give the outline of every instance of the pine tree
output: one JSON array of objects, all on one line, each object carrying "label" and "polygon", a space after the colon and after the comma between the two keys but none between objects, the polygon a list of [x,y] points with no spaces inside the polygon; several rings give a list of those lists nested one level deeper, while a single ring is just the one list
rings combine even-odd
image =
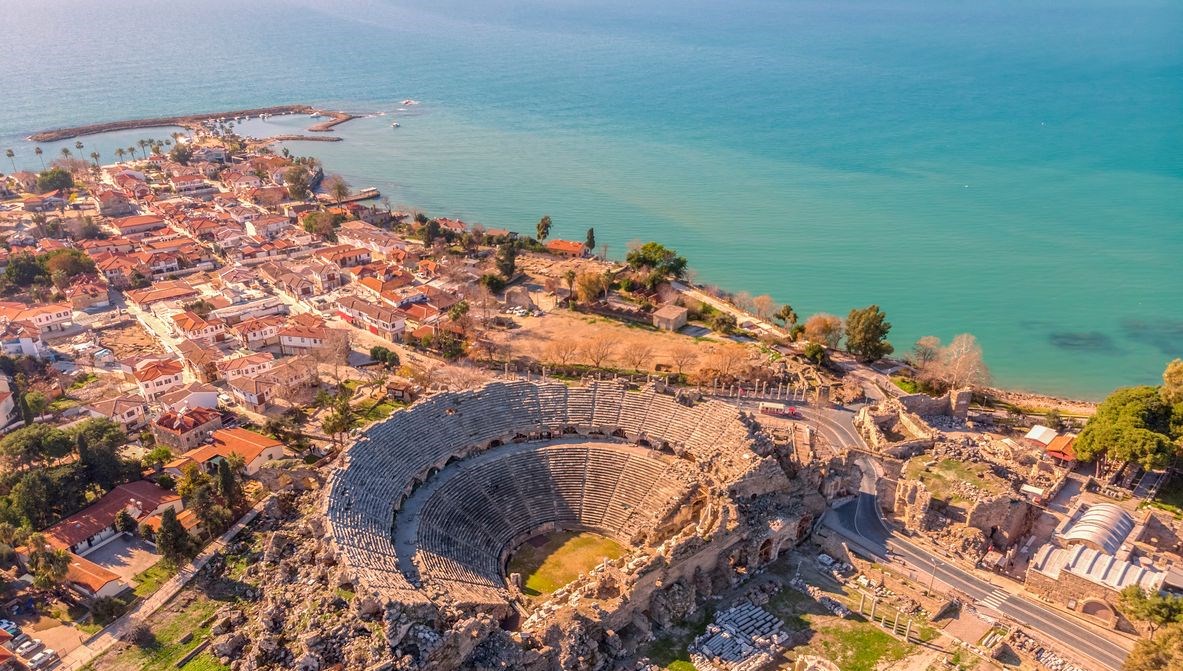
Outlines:
[{"label": "pine tree", "polygon": [[241,490],[236,475],[227,460],[221,460],[218,466],[218,475],[219,491],[228,506],[235,507],[240,503],[242,495]]},{"label": "pine tree", "polygon": [[189,553],[191,543],[187,532],[177,518],[176,511],[168,507],[163,513],[160,529],[156,538],[156,544],[165,558],[176,563],[186,558]]}]

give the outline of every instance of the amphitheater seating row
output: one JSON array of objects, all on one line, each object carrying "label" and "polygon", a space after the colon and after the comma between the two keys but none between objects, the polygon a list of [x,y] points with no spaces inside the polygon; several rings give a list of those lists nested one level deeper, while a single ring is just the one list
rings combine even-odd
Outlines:
[{"label": "amphitheater seating row", "polygon": [[[495,382],[476,390],[434,395],[372,428],[346,455],[344,465],[330,477],[326,511],[333,535],[345,559],[369,586],[400,598],[422,599],[399,569],[391,534],[394,516],[404,497],[431,472],[494,441],[543,432],[560,432],[572,426],[580,431],[624,431],[628,436],[686,451],[699,468],[750,457],[751,436],[734,407],[712,401],[689,407],[653,390],[628,391],[620,384],[600,382],[572,388],[559,383]],[[522,487],[518,473],[506,483],[493,474],[486,477],[487,491],[472,506],[501,506],[512,502],[521,512],[521,519],[507,517],[488,525],[486,541],[496,541],[520,526],[541,518],[590,520],[614,533],[633,533],[646,526],[635,507],[648,496],[626,487],[616,495],[622,471],[605,468],[605,455],[568,451],[547,454],[546,462],[523,464],[532,479],[550,483],[560,497]],[[629,459],[632,468],[645,469],[644,461]],[[483,542],[478,535],[467,542]]]},{"label": "amphitheater seating row", "polygon": [[627,523],[634,519],[633,533],[657,521],[649,515],[635,516],[639,511],[663,510],[686,496],[686,481],[670,472],[679,469],[679,461],[625,446],[542,444],[501,449],[512,450],[503,457],[490,459],[454,474],[430,496],[417,519],[416,564],[424,581],[443,580],[466,582],[497,588],[503,585],[500,558],[510,543],[550,523],[560,526],[592,529],[628,544],[630,538],[622,535]]}]

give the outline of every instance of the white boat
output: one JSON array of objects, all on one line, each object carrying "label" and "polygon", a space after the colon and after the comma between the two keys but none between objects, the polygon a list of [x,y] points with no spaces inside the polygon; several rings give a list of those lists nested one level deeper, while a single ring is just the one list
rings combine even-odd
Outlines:
[{"label": "white boat", "polygon": [[391,125],[392,128],[399,128],[400,126],[399,122],[395,121],[397,122],[393,122]]},{"label": "white boat", "polygon": [[401,105],[413,105],[420,104],[416,101],[412,99],[407,99],[402,101]]}]

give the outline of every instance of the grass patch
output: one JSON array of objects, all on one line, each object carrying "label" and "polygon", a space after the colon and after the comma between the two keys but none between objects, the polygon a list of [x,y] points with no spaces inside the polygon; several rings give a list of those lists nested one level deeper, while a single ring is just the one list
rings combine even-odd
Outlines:
[{"label": "grass patch", "polygon": [[47,407],[48,411],[55,413],[59,413],[82,404],[80,400],[69,397],[61,397],[51,402]]},{"label": "grass patch", "polygon": [[226,671],[231,668],[222,664],[208,651],[204,651],[195,657],[182,667],[182,671]]},{"label": "grass patch", "polygon": [[929,457],[922,455],[911,460],[905,465],[905,473],[907,478],[919,480],[924,483],[935,498],[952,502],[965,502],[964,497],[953,491],[957,482],[967,482],[988,493],[1003,493],[1009,490],[1009,486],[994,474],[990,466],[984,463],[966,463],[953,458],[943,460],[928,466]]},{"label": "grass patch", "polygon": [[367,422],[374,422],[383,420],[389,417],[398,406],[389,401],[381,401],[366,408],[356,408],[359,418]]},{"label": "grass patch", "polygon": [[70,390],[76,390],[84,388],[93,382],[99,379],[98,375],[91,372],[86,372],[76,377],[69,387]]},{"label": "grass patch", "polygon": [[[201,626],[202,622],[224,604],[200,595],[180,612],[161,612],[165,617],[157,617],[158,621],[151,626],[152,640],[145,646],[131,646],[125,649],[117,648],[101,657],[90,665],[95,669],[137,669],[141,671],[168,671],[174,669],[177,661],[195,647],[209,632],[210,625]],[[216,659],[204,652],[182,668],[191,671],[221,671],[228,668],[219,664]],[[182,644],[178,642],[184,635],[191,632],[193,636],[188,643]]]},{"label": "grass patch", "polygon": [[904,658],[911,650],[912,646],[896,639],[873,623],[861,622],[840,621],[831,625],[820,628],[812,641],[803,652],[811,651],[832,661],[844,671],[872,671],[885,662],[893,662]]},{"label": "grass patch", "polygon": [[920,390],[920,386],[918,382],[911,378],[900,376],[893,376],[891,380],[893,384],[902,390],[908,393],[918,393]]},{"label": "grass patch", "polygon": [[363,385],[364,381],[353,379],[348,379],[341,382],[339,386],[343,389],[347,390],[351,393],[355,393],[357,389]]},{"label": "grass patch", "polygon": [[657,638],[645,649],[644,654],[655,664],[669,671],[696,671],[696,667],[690,662],[687,646],[699,635],[705,632],[707,625],[712,621],[714,614],[714,607],[707,605],[698,611],[692,619],[687,621],[679,631]]},{"label": "grass patch", "polygon": [[136,584],[133,591],[137,597],[144,598],[156,592],[160,587],[177,573],[177,568],[170,562],[166,560],[160,560],[155,564],[134,577]]},{"label": "grass patch", "polygon": [[1183,517],[1183,477],[1176,475],[1170,478],[1158,491],[1154,499],[1146,502],[1142,505],[1153,507],[1169,513],[1178,518]]},{"label": "grass patch", "polygon": [[523,592],[531,597],[550,594],[606,559],[616,559],[624,554],[624,548],[615,541],[592,533],[560,532],[548,536],[542,545],[537,547],[528,542],[520,547],[510,559],[508,571],[523,575]]}]

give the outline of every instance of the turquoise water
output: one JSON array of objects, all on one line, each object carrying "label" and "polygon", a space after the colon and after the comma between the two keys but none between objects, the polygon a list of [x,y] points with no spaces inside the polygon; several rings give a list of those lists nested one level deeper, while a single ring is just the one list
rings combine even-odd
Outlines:
[{"label": "turquoise water", "polygon": [[[891,339],[902,349],[921,335],[976,334],[999,384],[1096,398],[1118,385],[1156,381],[1167,359],[1183,353],[1183,39],[1183,5],[1176,2],[804,2],[796,1],[680,2],[355,1],[324,3],[275,0],[154,3],[8,0],[0,34],[0,147],[13,146],[23,166],[38,166],[22,136],[41,128],[107,119],[301,102],[386,114],[341,125],[342,143],[293,143],[293,151],[316,154],[356,186],[378,186],[397,204],[528,232],[543,212],[555,218],[555,235],[581,239],[589,225],[617,257],[631,240],[660,239],[687,256],[701,281],[788,301],[802,314],[879,303],[895,325]],[[105,155],[151,133],[143,131],[82,140]],[[307,120],[288,118],[244,127],[259,134],[297,129]],[[398,117],[403,127],[390,129],[390,114],[405,97],[423,101]]]}]

